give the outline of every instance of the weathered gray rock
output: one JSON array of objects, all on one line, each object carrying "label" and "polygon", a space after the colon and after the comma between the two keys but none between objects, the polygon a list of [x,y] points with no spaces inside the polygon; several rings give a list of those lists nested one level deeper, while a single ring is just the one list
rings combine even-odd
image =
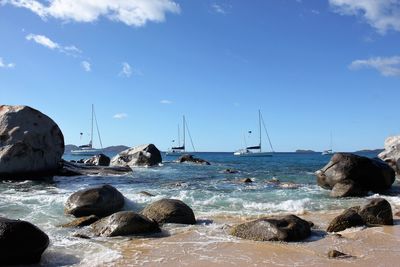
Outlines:
[{"label": "weathered gray rock", "polygon": [[337,250],[330,250],[328,253],[328,257],[331,258],[336,258],[343,259],[352,258],[354,257],[348,254],[346,254]]},{"label": "weathered gray rock", "polygon": [[195,224],[196,222],[195,216],[192,209],[182,201],[174,199],[161,199],[147,206],[141,213],[145,216],[151,219],[156,221],[161,224],[166,223],[191,224]]},{"label": "weathered gray rock", "polygon": [[188,162],[198,164],[210,165],[211,164],[207,161],[199,158],[195,158],[194,156],[189,154],[184,154],[186,155],[182,155],[178,160],[179,164],[180,163]]},{"label": "weathered gray rock", "polygon": [[115,188],[110,185],[104,185],[81,190],[76,192],[69,197],[65,205],[65,213],[73,215],[76,217],[82,217],[91,215],[95,215],[100,217],[104,217],[121,210],[124,204],[124,198],[122,194]]},{"label": "weathered gray rock", "polygon": [[151,220],[140,214],[130,211],[122,211],[113,214],[96,222],[92,226],[93,231],[95,235],[100,236],[112,237],[113,236],[139,235],[151,233],[156,233],[161,231],[159,227],[157,222]]},{"label": "weathered gray rock", "polygon": [[49,244],[49,238],[45,233],[31,223],[25,221],[8,219],[0,217],[0,265],[18,265],[39,263],[42,253],[45,251]]},{"label": "weathered gray rock", "polygon": [[92,175],[125,175],[133,171],[129,166],[92,166],[74,163],[61,160],[60,164],[60,168],[57,172],[57,176],[71,176]]},{"label": "weathered gray rock", "polygon": [[47,176],[52,176],[59,167],[59,163],[64,152],[64,137],[59,127],[54,121],[44,114],[39,111],[27,106],[18,106],[0,105],[0,179],[30,179],[41,178]]},{"label": "weathered gray rock", "polygon": [[364,222],[369,225],[393,225],[393,216],[391,207],[390,203],[386,200],[382,198],[376,198],[368,201],[369,202],[360,208],[359,214],[362,218]]},{"label": "weathered gray rock", "polygon": [[385,140],[384,149],[378,156],[378,157],[386,162],[395,170],[397,174],[400,174],[400,136],[392,136],[390,137],[389,137]]},{"label": "weathered gray rock", "polygon": [[60,226],[66,228],[75,227],[81,227],[90,225],[99,220],[100,218],[95,215],[91,215],[89,216],[81,217],[74,220],[68,223],[62,225]]},{"label": "weathered gray rock", "polygon": [[84,164],[94,166],[109,166],[111,161],[109,157],[103,154],[98,154],[100,155],[96,155],[90,158],[85,160],[84,163]]},{"label": "weathered gray rock", "polygon": [[344,230],[348,228],[365,225],[365,224],[361,216],[358,214],[360,207],[353,207],[346,210],[341,214],[333,219],[329,225],[327,229],[327,232],[339,232]]},{"label": "weathered gray rock", "polygon": [[377,192],[381,192],[390,188],[395,179],[395,174],[392,168],[384,162],[378,159],[372,159],[347,153],[338,153],[333,156],[328,164],[320,170],[316,172],[317,180],[318,185],[326,189],[332,189],[331,196],[337,197],[358,196],[365,195],[368,191]]},{"label": "weathered gray rock", "polygon": [[258,241],[299,241],[309,237],[311,233],[310,223],[294,215],[288,215],[286,216],[277,216],[267,217],[244,223],[233,227],[231,231],[231,235],[245,239],[253,240]]},{"label": "weathered gray rock", "polygon": [[111,159],[111,166],[152,166],[157,165],[162,162],[162,158],[160,152],[155,145],[151,144],[146,144],[144,145],[136,146],[123,151]]}]

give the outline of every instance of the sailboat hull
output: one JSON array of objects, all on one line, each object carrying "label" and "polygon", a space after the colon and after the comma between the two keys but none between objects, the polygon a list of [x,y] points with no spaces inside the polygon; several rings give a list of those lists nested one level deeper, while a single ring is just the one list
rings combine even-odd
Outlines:
[{"label": "sailboat hull", "polygon": [[99,154],[103,153],[103,150],[101,149],[81,149],[77,150],[72,150],[71,153],[73,155],[90,156],[98,155]]},{"label": "sailboat hull", "polygon": [[236,152],[235,151],[234,156],[243,157],[272,157],[273,155],[273,153],[267,152],[252,152],[244,153],[240,152]]}]

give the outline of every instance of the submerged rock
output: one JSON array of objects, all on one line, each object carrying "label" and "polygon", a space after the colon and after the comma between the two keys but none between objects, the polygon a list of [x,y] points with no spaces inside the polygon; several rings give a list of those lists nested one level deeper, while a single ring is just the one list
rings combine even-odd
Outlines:
[{"label": "submerged rock", "polygon": [[234,169],[228,169],[230,168],[226,169],[222,172],[229,174],[234,174],[239,173],[239,171]]},{"label": "submerged rock", "polygon": [[337,250],[330,250],[328,253],[328,257],[331,258],[352,258],[353,256],[346,254]]},{"label": "submerged rock", "polygon": [[110,166],[112,167],[104,166],[93,166],[78,164],[61,160],[60,164],[61,166],[57,173],[58,176],[71,176],[94,175],[125,175],[133,171],[129,166]]},{"label": "submerged rock", "polygon": [[157,148],[154,144],[146,144],[144,145],[136,146],[123,151],[111,159],[111,166],[152,166],[157,165],[162,162],[161,152]]},{"label": "submerged rock", "polygon": [[1,217],[0,218],[0,265],[17,265],[34,264],[40,261],[42,253],[45,251],[49,244],[49,238],[44,232],[29,222],[18,220],[13,220]]},{"label": "submerged rock", "polygon": [[0,105],[0,179],[40,179],[38,178],[53,176],[59,167],[59,163],[64,152],[64,137],[58,125],[49,117],[37,110],[27,106],[18,106]]},{"label": "submerged rock", "polygon": [[329,225],[327,229],[327,232],[339,232],[352,227],[361,226],[365,225],[365,224],[362,218],[358,213],[360,207],[353,207],[346,210],[341,214],[333,219]]},{"label": "submerged rock", "polygon": [[141,194],[145,196],[154,197],[155,195],[150,193],[146,191],[140,191],[139,194]]},{"label": "submerged rock", "polygon": [[156,221],[161,224],[166,223],[189,224],[196,224],[195,216],[192,209],[182,201],[174,199],[161,199],[147,206],[141,213],[145,216],[151,219]]},{"label": "submerged rock", "polygon": [[93,231],[95,235],[99,236],[103,236],[110,237],[115,236],[138,235],[152,233],[156,233],[161,231],[159,227],[157,222],[151,220],[140,214],[130,211],[122,211],[113,214],[96,222],[92,226]]},{"label": "submerged rock", "polygon": [[244,184],[245,183],[251,183],[254,181],[250,178],[246,178],[242,180]]},{"label": "submerged rock", "polygon": [[89,216],[81,217],[77,219],[76,219],[71,222],[62,225],[60,226],[66,228],[73,227],[81,227],[90,225],[99,220],[100,218],[95,215],[91,215]]},{"label": "submerged rock", "polygon": [[124,198],[122,194],[115,188],[110,185],[104,185],[81,190],[76,192],[69,197],[65,205],[65,213],[74,215],[76,217],[81,217],[85,216],[94,215],[101,217],[107,216],[111,214],[121,210],[124,204]]},{"label": "submerged rock", "polygon": [[231,235],[245,239],[253,240],[258,241],[299,241],[308,238],[311,234],[310,223],[294,215],[288,215],[286,216],[277,216],[267,217],[244,223],[233,227],[231,231]]},{"label": "submerged rock", "polygon": [[110,164],[110,158],[107,156],[103,154],[98,154],[100,155],[96,155],[90,158],[85,160],[84,163],[84,164],[94,166],[109,166]]},{"label": "submerged rock", "polygon": [[393,225],[393,218],[392,211],[390,203],[386,200],[382,198],[374,198],[376,199],[371,199],[368,203],[361,207],[359,214],[362,218],[365,224],[376,225]]},{"label": "submerged rock", "polygon": [[390,188],[395,179],[395,173],[386,163],[378,159],[372,159],[347,153],[338,153],[333,156],[328,164],[320,170],[316,172],[317,180],[318,185],[326,189],[331,189],[331,196],[337,197],[358,196],[365,195],[368,191],[381,192]]},{"label": "submerged rock", "polygon": [[210,165],[211,164],[207,161],[199,158],[195,158],[193,155],[185,154],[186,155],[182,155],[178,160],[179,163],[188,162],[198,164]]}]

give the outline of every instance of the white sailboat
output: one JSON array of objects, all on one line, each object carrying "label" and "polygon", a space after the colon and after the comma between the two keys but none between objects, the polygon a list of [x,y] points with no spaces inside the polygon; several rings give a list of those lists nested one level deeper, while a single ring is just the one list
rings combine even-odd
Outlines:
[{"label": "white sailboat", "polygon": [[[87,144],[79,146],[77,150],[71,150],[71,154],[75,155],[90,156],[97,155],[103,152],[103,148],[101,139],[99,129],[97,122],[97,120],[94,109],[94,105],[92,103],[92,112],[91,125],[91,129],[90,142]],[[93,128],[94,122],[95,122],[99,140],[101,147],[101,149],[95,148],[93,148]],[[82,135],[84,133],[81,133],[81,137]]]},{"label": "white sailboat", "polygon": [[330,155],[334,154],[333,150],[332,137],[332,131],[330,134],[330,149],[326,150],[325,150],[320,154],[325,155]]},{"label": "white sailboat", "polygon": [[[274,151],[272,145],[271,141],[269,137],[268,132],[266,128],[265,123],[262,117],[261,112],[259,109],[259,144],[255,146],[252,146],[246,147],[235,152],[234,153],[235,156],[244,157],[270,157],[272,156]],[[271,148],[271,152],[263,152],[262,147],[262,136],[261,123],[264,127],[264,129],[269,142],[269,144]]]},{"label": "white sailboat", "polygon": [[[184,115],[183,117],[183,142],[181,146],[180,143],[180,133],[179,124],[178,127],[178,146],[172,146],[166,153],[167,156],[180,156],[186,153],[186,131],[188,132],[193,149],[194,152],[195,150],[191,137],[190,132],[187,125],[186,120]],[[175,141],[174,139],[173,143]]]}]

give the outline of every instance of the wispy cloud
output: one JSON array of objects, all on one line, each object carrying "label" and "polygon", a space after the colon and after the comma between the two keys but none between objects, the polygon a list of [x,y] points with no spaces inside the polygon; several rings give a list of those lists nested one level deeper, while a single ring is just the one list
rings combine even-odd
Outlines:
[{"label": "wispy cloud", "polygon": [[355,16],[360,17],[374,28],[381,34],[385,34],[389,30],[391,29],[396,31],[400,31],[400,0],[329,0],[330,5],[334,11],[342,15],[351,15]]},{"label": "wispy cloud", "polygon": [[114,115],[113,118],[116,119],[124,119],[128,117],[129,116],[125,113],[118,113]]},{"label": "wispy cloud", "polygon": [[102,16],[112,21],[121,22],[130,26],[144,26],[148,21],[153,22],[163,22],[167,13],[180,13],[180,6],[172,0],[95,0],[52,0],[48,1],[30,0],[0,0],[0,4],[7,4],[22,8],[26,8],[39,16],[43,19],[54,18],[67,22],[71,21],[80,22],[93,22],[97,20]]},{"label": "wispy cloud", "polygon": [[129,77],[131,76],[133,72],[132,68],[129,63],[125,62],[123,62],[122,65],[122,69],[119,74],[120,76]]},{"label": "wispy cloud", "polygon": [[368,68],[375,69],[380,72],[383,76],[400,76],[400,56],[394,56],[392,57],[375,57],[363,60],[356,60],[352,62],[349,66],[350,70],[356,70],[364,68]]},{"label": "wispy cloud", "polygon": [[320,11],[315,9],[311,9],[311,13],[312,13],[316,15],[320,15]]},{"label": "wispy cloud", "polygon": [[159,103],[164,104],[168,105],[174,103],[172,101],[164,99],[164,100],[159,101],[161,102]]},{"label": "wispy cloud", "polygon": [[0,68],[9,68],[7,69],[12,68],[13,68],[17,65],[14,63],[7,63],[3,60],[4,59],[0,57]]},{"label": "wispy cloud", "polygon": [[43,35],[37,34],[32,34],[32,33],[25,36],[26,40],[34,42],[52,50],[55,50],[60,52],[71,56],[78,57],[81,52],[82,54],[82,51],[75,46],[73,45],[64,46],[52,40],[48,37]]},{"label": "wispy cloud", "polygon": [[90,72],[91,70],[91,64],[87,61],[82,61],[81,64],[82,68],[87,72]]},{"label": "wispy cloud", "polygon": [[221,14],[226,14],[227,12],[225,8],[220,5],[216,3],[212,3],[214,4],[211,4],[211,8],[212,8],[214,12]]}]

